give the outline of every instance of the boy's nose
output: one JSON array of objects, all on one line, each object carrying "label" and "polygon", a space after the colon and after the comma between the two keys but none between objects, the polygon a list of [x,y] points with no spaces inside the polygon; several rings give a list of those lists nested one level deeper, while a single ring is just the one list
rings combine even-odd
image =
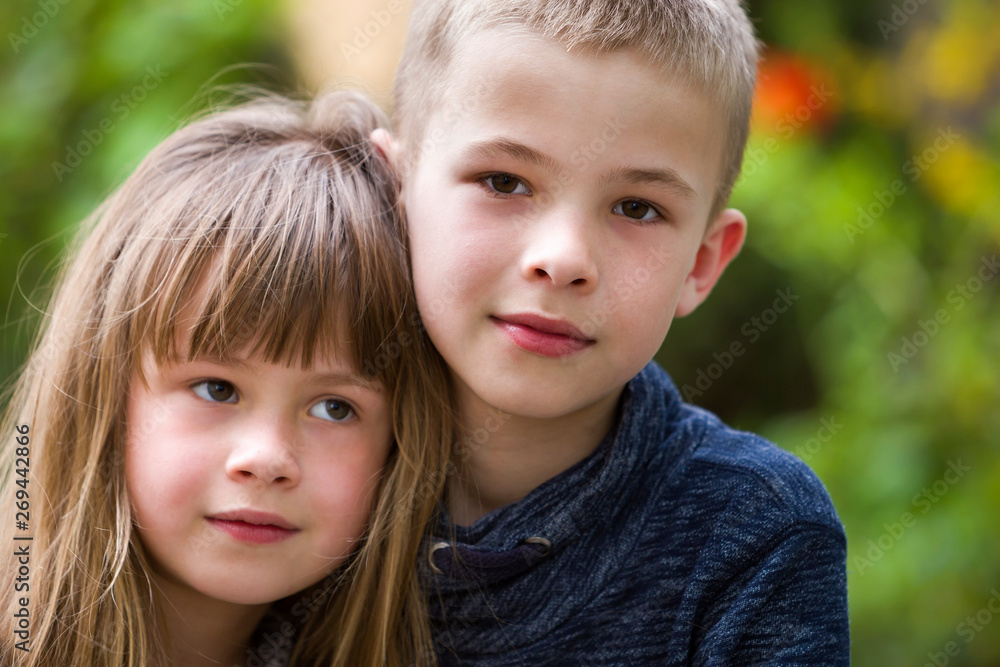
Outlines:
[{"label": "boy's nose", "polygon": [[279,484],[290,487],[297,485],[300,479],[300,471],[298,463],[291,450],[294,436],[290,427],[279,423],[262,424],[259,422],[244,432],[232,449],[226,461],[226,474],[232,479],[242,482],[258,482],[266,484]]},{"label": "boy's nose", "polygon": [[597,240],[583,217],[558,216],[553,215],[541,220],[528,232],[529,240],[522,257],[522,276],[529,281],[550,281],[556,287],[571,286],[577,291],[587,293],[595,290],[598,280],[598,271],[595,257]]}]

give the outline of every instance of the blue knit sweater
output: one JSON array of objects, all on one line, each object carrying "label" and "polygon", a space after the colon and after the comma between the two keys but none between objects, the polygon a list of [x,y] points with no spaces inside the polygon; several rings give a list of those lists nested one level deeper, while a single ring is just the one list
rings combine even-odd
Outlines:
[{"label": "blue knit sweater", "polygon": [[419,572],[428,591],[438,664],[491,666],[704,665],[849,665],[844,531],[821,481],[799,460],[756,435],[730,429],[710,413],[684,403],[667,375],[652,362],[625,387],[620,421],[591,456],[533,490],[525,499],[486,515],[469,527],[454,526],[445,514],[425,544]]}]

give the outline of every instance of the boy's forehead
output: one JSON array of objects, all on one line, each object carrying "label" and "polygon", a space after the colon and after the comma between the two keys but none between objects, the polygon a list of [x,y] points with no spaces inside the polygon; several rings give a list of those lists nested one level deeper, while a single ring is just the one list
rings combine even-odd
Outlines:
[{"label": "boy's forehead", "polygon": [[519,29],[495,27],[473,33],[460,41],[447,74],[445,104],[456,108],[458,112],[484,102],[492,102],[506,94],[538,93],[537,104],[540,110],[548,109],[559,101],[553,97],[559,93],[582,87],[593,88],[595,104],[613,94],[609,87],[614,84],[614,91],[626,93],[621,101],[634,108],[655,102],[655,95],[664,84],[682,84],[692,96],[707,97],[706,92],[685,83],[684,73],[676,73],[662,67],[637,48],[623,47],[600,52],[582,47],[570,47],[563,43],[525,28]]},{"label": "boy's forehead", "polygon": [[726,121],[718,106],[708,96],[655,65],[636,49],[624,49],[598,54],[570,48],[554,40],[526,30],[492,28],[465,37],[455,54],[441,106],[433,115],[444,143],[489,143],[498,137],[519,139],[526,146],[554,148],[543,155],[562,153],[566,168],[581,162],[571,158],[602,153],[605,159],[627,154],[653,170],[674,169],[698,191],[714,192],[721,170]]},{"label": "boy's forehead", "polygon": [[[445,87],[453,96],[459,95],[466,106],[512,91],[517,92],[528,90],[542,94],[554,92],[551,78],[536,76],[558,69],[560,73],[572,75],[560,80],[561,86],[571,86],[605,77],[609,75],[636,79],[653,78],[658,70],[645,60],[635,49],[625,48],[599,54],[589,52],[579,48],[571,49],[562,43],[529,30],[497,27],[472,33],[458,43]],[[539,97],[539,105],[544,105],[546,101],[544,97]]]}]

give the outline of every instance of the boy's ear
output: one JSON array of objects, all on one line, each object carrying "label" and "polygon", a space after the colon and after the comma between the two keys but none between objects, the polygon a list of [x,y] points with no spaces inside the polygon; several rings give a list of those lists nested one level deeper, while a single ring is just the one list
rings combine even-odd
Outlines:
[{"label": "boy's ear", "polygon": [[398,161],[399,153],[399,147],[394,137],[384,128],[376,128],[370,135],[369,139],[373,143],[380,153],[390,164],[393,168],[398,170],[400,166]]},{"label": "boy's ear", "polygon": [[737,209],[726,209],[720,213],[709,226],[697,251],[693,267],[687,277],[674,316],[681,317],[688,315],[707,298],[726,267],[739,253],[745,240],[747,224],[745,216]]}]

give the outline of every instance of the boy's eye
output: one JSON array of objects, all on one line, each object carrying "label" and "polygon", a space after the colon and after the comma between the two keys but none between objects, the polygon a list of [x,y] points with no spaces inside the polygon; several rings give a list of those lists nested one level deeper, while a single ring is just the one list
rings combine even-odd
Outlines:
[{"label": "boy's eye", "polygon": [[639,200],[627,200],[613,206],[612,212],[636,220],[652,220],[660,217],[658,212],[650,205]]},{"label": "boy's eye", "polygon": [[530,194],[530,192],[525,184],[519,179],[511,174],[503,173],[497,173],[486,176],[483,181],[488,187],[498,193],[507,195],[512,194]]},{"label": "boy's eye", "polygon": [[197,383],[191,387],[196,395],[208,401],[228,403],[233,403],[237,402],[237,397],[235,389],[231,383],[220,380],[208,380]]},{"label": "boy's eye", "polygon": [[332,422],[342,422],[347,420],[354,415],[354,410],[347,402],[337,399],[326,399],[315,404],[309,409],[309,415]]}]

